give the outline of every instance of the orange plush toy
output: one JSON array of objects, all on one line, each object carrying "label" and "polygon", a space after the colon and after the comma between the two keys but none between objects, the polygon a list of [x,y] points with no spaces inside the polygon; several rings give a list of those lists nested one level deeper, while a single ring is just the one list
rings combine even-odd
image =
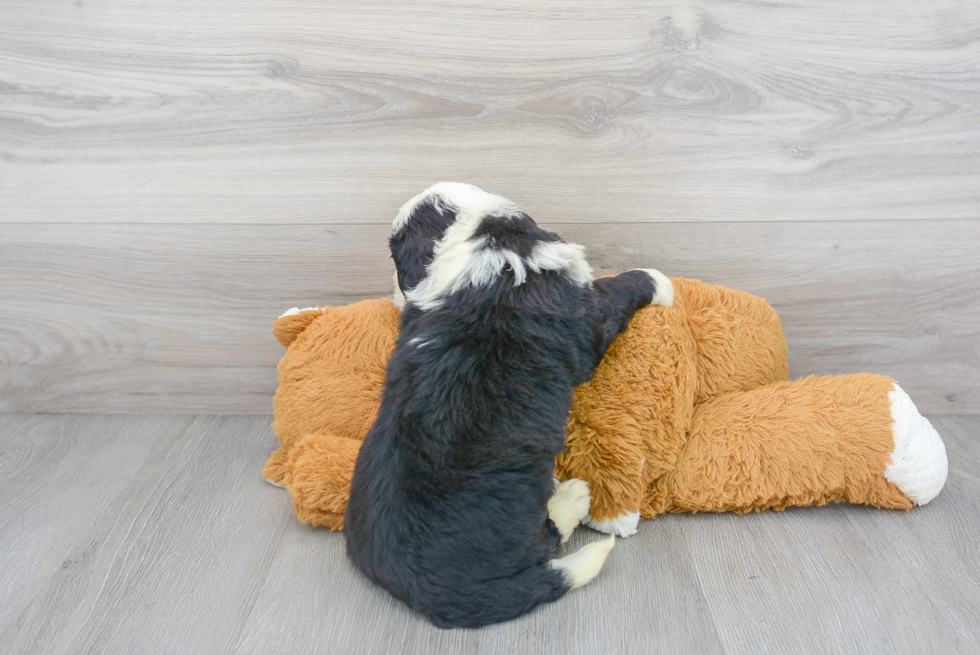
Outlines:
[{"label": "orange plush toy", "polygon": [[[748,511],[845,501],[901,510],[931,501],[946,483],[947,463],[943,441],[894,380],[872,374],[814,377],[789,382],[785,340],[777,315],[765,301],[749,294],[688,279],[672,278],[675,289],[674,307],[651,306],[636,312],[627,330],[612,344],[591,381],[576,388],[565,451],[555,464],[558,479],[579,478],[589,482],[593,504],[585,523],[600,531],[625,537],[635,533],[639,517],[650,518],[665,512]],[[378,299],[343,306],[289,311],[274,323],[274,334],[287,350],[280,364],[273,428],[281,443],[262,471],[266,479],[289,490],[299,520],[341,530],[350,482],[360,444],[377,414],[386,365],[398,335],[399,310],[389,299]]]}]

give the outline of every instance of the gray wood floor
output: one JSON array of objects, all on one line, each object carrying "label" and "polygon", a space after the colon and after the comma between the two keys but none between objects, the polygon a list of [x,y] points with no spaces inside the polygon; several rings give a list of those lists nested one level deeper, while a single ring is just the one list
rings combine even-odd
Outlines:
[{"label": "gray wood floor", "polygon": [[[977,652],[980,624],[980,417],[935,417],[933,422],[946,440],[950,462],[948,486],[931,505],[907,513],[838,506],[749,515],[676,515],[643,522],[637,535],[618,544],[602,574],[592,584],[517,621],[476,631],[439,631],[363,579],[344,559],[341,535],[305,526],[294,520],[286,493],[261,481],[260,467],[274,443],[267,416],[98,416],[0,415],[0,653],[523,653],[698,653],[877,652],[930,653]],[[571,547],[598,537],[584,527],[575,534]]]}]

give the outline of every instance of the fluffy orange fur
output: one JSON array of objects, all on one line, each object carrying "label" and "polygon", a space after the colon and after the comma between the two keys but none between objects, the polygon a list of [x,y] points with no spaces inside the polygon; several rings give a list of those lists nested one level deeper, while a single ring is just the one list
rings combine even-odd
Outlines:
[{"label": "fluffy orange fur", "polygon": [[[649,307],[636,313],[626,331],[613,343],[591,381],[576,388],[565,451],[555,465],[559,479],[577,477],[589,481],[592,494],[591,518],[599,521],[635,511],[647,518],[666,512],[729,511],[740,512],[843,501],[907,510],[913,503],[883,476],[893,445],[888,393],[894,381],[871,374],[814,378],[789,382],[785,340],[776,312],[763,300],[749,294],[688,279],[672,278],[676,293],[673,308]],[[380,298],[341,307],[316,308],[285,316],[274,323],[274,334],[287,350],[280,364],[273,428],[281,444],[266,463],[263,476],[289,490],[299,520],[341,530],[349,485],[360,444],[377,415],[386,364],[397,338],[399,310],[389,300]]]}]

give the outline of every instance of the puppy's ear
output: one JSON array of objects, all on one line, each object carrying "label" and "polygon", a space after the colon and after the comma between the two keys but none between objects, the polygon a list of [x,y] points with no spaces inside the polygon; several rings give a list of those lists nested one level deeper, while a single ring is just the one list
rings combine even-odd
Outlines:
[{"label": "puppy's ear", "polygon": [[413,230],[406,228],[396,235],[391,237],[389,244],[391,252],[395,265],[399,287],[403,294],[417,285],[426,275],[425,266],[432,261],[434,241],[427,243],[421,242]]},{"label": "puppy's ear", "polygon": [[442,238],[446,230],[456,219],[456,210],[441,203],[424,201],[415,208],[410,217],[397,233],[392,235],[389,242],[390,250],[395,264],[400,289],[403,293],[413,288],[426,277],[426,267],[432,262],[435,243]]}]

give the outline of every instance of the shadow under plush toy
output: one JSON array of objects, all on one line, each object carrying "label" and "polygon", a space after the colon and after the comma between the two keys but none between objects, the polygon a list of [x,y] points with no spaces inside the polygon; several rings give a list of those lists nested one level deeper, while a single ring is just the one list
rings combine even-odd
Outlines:
[{"label": "shadow under plush toy", "polygon": [[[900,387],[888,377],[871,374],[812,377],[789,382],[785,340],[776,312],[763,300],[749,294],[688,279],[674,278],[674,307],[649,307],[636,312],[627,330],[612,344],[591,381],[576,388],[568,423],[566,449],[555,464],[558,479],[580,478],[589,482],[593,504],[585,523],[600,531],[625,537],[635,533],[638,520],[667,512],[743,512],[845,501],[901,510],[927,503],[941,491],[947,476],[947,458],[941,438]],[[343,306],[289,311],[274,323],[274,334],[287,350],[280,364],[273,428],[281,444],[265,465],[263,477],[289,491],[299,520],[340,530],[359,446],[377,416],[386,364],[398,335],[399,309],[387,298]]]}]

